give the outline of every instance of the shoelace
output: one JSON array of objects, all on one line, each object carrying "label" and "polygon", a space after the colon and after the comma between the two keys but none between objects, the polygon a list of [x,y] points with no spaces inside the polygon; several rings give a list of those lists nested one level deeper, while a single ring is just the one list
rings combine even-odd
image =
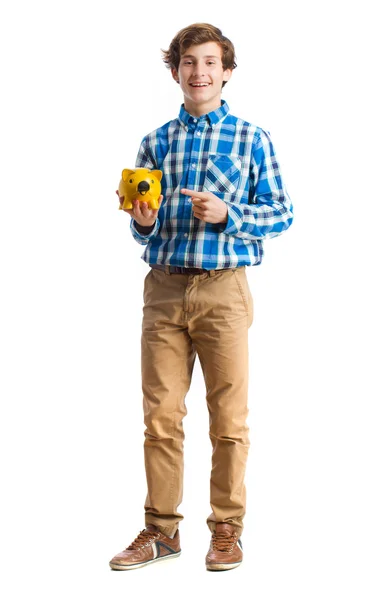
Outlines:
[{"label": "shoelace", "polygon": [[129,550],[133,550],[138,549],[142,547],[147,543],[158,538],[160,534],[160,532],[159,531],[155,532],[150,530],[144,529],[138,535],[135,539],[126,549]]},{"label": "shoelace", "polygon": [[234,545],[237,540],[237,535],[229,535],[223,532],[214,533],[212,535],[212,541],[213,549],[219,551],[223,552],[227,552],[231,551]]}]

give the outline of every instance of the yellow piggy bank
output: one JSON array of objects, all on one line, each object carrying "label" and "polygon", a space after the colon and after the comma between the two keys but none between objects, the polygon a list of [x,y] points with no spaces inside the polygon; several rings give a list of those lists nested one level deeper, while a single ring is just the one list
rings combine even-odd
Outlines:
[{"label": "yellow piggy bank", "polygon": [[118,192],[120,198],[124,197],[123,204],[119,206],[119,209],[133,209],[132,200],[137,199],[141,202],[147,202],[150,209],[158,209],[159,205],[158,200],[161,194],[161,186],[160,182],[162,178],[162,171],[158,170],[151,170],[144,168],[136,168],[133,170],[125,168],[122,172],[122,178],[119,184]]}]

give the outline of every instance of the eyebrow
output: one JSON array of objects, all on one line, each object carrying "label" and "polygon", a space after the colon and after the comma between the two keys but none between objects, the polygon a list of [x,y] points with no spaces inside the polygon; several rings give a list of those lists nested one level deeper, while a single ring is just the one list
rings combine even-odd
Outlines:
[{"label": "eyebrow", "polygon": [[[181,57],[182,58],[196,58],[195,56],[187,54],[186,54]],[[219,57],[214,55],[207,55],[203,58],[218,58],[219,60]]]}]

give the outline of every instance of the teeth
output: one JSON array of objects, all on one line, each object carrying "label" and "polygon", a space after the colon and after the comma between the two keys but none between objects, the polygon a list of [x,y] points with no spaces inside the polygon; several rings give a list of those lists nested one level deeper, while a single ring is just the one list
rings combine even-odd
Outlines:
[{"label": "teeth", "polygon": [[210,84],[205,83],[207,84],[190,84],[194,87],[206,87]]}]

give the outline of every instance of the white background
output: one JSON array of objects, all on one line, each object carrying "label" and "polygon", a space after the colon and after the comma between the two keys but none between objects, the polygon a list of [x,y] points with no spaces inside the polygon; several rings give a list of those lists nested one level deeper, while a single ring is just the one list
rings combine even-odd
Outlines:
[{"label": "white background", "polygon": [[[2,2],[0,17],[1,85],[1,477],[1,564],[4,598],[120,598],[204,594],[240,595],[239,585],[255,599],[377,599],[377,364],[376,225],[377,219],[376,116],[373,2],[203,2],[54,1]],[[107,562],[133,540],[144,526],[145,481],[140,356],[143,280],[149,268],[140,258],[144,248],[131,239],[128,214],[119,212],[115,191],[123,168],[133,166],[142,136],[178,115],[182,94],[159,55],[180,28],[196,22],[213,22],[235,43],[238,66],[223,93],[233,113],[271,132],[284,178],[295,208],[295,224],[282,236],[266,242],[264,263],[247,271],[255,306],[255,320],[250,330],[250,454],[247,472],[248,505],[243,536],[244,562],[240,568],[217,575],[206,571],[204,562],[210,539],[207,525],[211,452],[204,384],[198,361],[187,399],[185,470],[181,557],[130,572],[112,573]]]}]

